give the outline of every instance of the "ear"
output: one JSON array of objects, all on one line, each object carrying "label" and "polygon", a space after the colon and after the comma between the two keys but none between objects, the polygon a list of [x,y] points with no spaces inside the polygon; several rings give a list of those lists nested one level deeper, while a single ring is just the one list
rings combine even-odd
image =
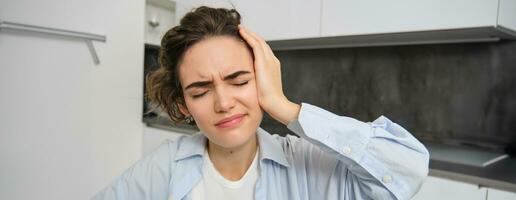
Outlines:
[{"label": "ear", "polygon": [[190,115],[190,113],[187,108],[184,104],[176,103],[180,111],[183,115],[188,116]]}]

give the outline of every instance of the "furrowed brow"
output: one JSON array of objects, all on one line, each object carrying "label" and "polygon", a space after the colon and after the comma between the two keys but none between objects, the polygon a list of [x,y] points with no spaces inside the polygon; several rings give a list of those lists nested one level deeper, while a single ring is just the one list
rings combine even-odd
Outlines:
[{"label": "furrowed brow", "polygon": [[[199,81],[189,84],[186,88],[185,86],[185,90],[187,90],[191,88],[198,87],[204,87],[210,84],[212,84],[212,81]],[[242,71],[239,71],[232,73],[228,75],[223,78],[224,81],[234,79],[241,75],[245,74],[249,74],[250,73],[249,71],[245,71],[241,70]]]},{"label": "furrowed brow", "polygon": [[209,81],[197,81],[199,82],[195,82],[188,85],[185,89],[186,90],[191,89],[189,88],[200,87],[205,87],[205,86],[210,84],[213,82]]},{"label": "furrowed brow", "polygon": [[223,80],[227,81],[226,80],[234,79],[241,75],[245,74],[249,74],[251,72],[247,71],[238,71],[236,72],[235,72],[224,77]]}]

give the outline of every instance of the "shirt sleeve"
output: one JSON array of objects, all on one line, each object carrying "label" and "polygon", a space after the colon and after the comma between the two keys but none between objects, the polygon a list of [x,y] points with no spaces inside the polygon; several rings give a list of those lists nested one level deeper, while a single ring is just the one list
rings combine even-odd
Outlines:
[{"label": "shirt sleeve", "polygon": [[[287,127],[309,143],[322,151],[324,155],[310,157],[312,165],[324,169],[333,169],[327,165],[338,164],[344,165],[346,169],[345,179],[346,197],[353,199],[410,199],[419,189],[424,179],[428,175],[429,154],[426,148],[404,128],[382,116],[371,123],[362,122],[352,118],[340,116],[303,102],[298,118],[289,123]],[[331,159],[321,159],[327,156]],[[327,187],[336,187],[330,185]]]},{"label": "shirt sleeve", "polygon": [[172,142],[167,141],[162,144],[154,151],[150,153],[127,170],[112,183],[92,197],[91,200],[139,200],[162,199],[167,199],[168,195],[168,188],[170,180],[170,146]]}]

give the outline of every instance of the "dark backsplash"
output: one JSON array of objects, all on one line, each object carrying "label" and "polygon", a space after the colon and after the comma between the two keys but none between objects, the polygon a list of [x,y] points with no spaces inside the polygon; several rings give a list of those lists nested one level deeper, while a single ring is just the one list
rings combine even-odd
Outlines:
[{"label": "dark backsplash", "polygon": [[[480,43],[379,47],[279,51],[274,52],[282,64],[284,90],[287,96],[293,101],[313,104],[340,115],[353,117],[363,121],[372,121],[383,114],[404,127],[420,139],[456,143],[464,143],[492,147],[502,147],[516,139],[516,42],[503,41],[496,43]],[[285,127],[266,116],[261,126],[273,133],[290,133]]]}]

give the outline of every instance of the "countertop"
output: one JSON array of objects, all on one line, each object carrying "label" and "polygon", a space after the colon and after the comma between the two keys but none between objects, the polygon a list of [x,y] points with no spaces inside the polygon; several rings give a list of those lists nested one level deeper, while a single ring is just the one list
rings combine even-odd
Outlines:
[{"label": "countertop", "polygon": [[516,192],[516,158],[510,157],[485,167],[477,167],[434,160],[430,160],[430,170],[429,175],[444,178],[465,182],[476,184],[481,186]]}]

